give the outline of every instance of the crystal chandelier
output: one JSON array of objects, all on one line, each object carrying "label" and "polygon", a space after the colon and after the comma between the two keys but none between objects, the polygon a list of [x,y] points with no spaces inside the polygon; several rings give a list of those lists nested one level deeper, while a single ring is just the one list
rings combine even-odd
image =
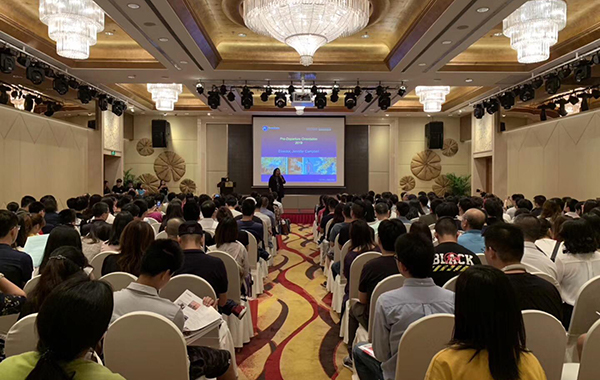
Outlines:
[{"label": "crystal chandelier", "polygon": [[503,31],[504,35],[510,38],[511,47],[518,52],[518,63],[532,63],[546,61],[550,55],[550,47],[554,45],[558,40],[558,33],[566,26],[567,6],[564,0],[532,0],[527,2],[514,12],[507,18],[503,22]]},{"label": "crystal chandelier", "polygon": [[48,26],[49,37],[56,42],[58,55],[68,58],[75,59],[87,59],[89,56],[89,47],[96,44],[97,40],[97,33],[104,31],[104,13],[102,9],[91,0],[40,0],[39,7],[39,16],[41,21]]},{"label": "crystal chandelier", "polygon": [[417,86],[415,90],[420,102],[424,107],[424,112],[431,113],[440,112],[442,108],[442,104],[445,102],[446,98],[450,91],[450,86]]},{"label": "crystal chandelier", "polygon": [[182,92],[182,84],[147,84],[147,88],[148,92],[152,93],[152,99],[155,103],[156,109],[160,111],[173,111],[175,103],[178,101],[178,97]]},{"label": "crystal chandelier", "polygon": [[300,63],[307,67],[313,63],[313,56],[318,48],[340,37],[349,36],[358,32],[367,25],[370,14],[370,0],[243,0],[243,15],[246,26],[256,33],[274,38],[294,48],[300,55]]}]

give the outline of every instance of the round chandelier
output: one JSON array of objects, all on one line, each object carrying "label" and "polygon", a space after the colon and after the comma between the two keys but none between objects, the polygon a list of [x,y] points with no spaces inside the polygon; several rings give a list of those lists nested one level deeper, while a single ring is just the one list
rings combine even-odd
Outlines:
[{"label": "round chandelier", "polygon": [[104,13],[102,9],[91,0],[40,0],[39,7],[39,16],[41,21],[48,26],[49,37],[56,42],[57,50],[57,54],[64,57],[72,59],[87,59],[89,56],[89,47],[96,44],[97,40],[97,33],[104,31]]},{"label": "round chandelier", "polygon": [[503,32],[505,36],[510,38],[511,47],[518,52],[518,63],[533,63],[545,61],[550,57],[550,47],[554,45],[558,40],[558,33],[566,26],[567,8],[567,4],[562,0],[532,0],[527,2],[514,12],[510,16],[503,20]]},{"label": "round chandelier", "polygon": [[367,25],[370,14],[370,0],[243,0],[243,16],[246,26],[256,33],[274,38],[294,48],[300,55],[300,63],[305,66],[313,64],[313,56],[320,47],[340,37],[349,36],[358,32]]},{"label": "round chandelier", "polygon": [[178,97],[182,92],[182,84],[147,84],[147,89],[152,95],[152,99],[155,103],[156,109],[160,111],[173,111],[175,103],[178,101]]},{"label": "round chandelier", "polygon": [[450,91],[450,86],[417,86],[415,91],[417,96],[419,96],[419,101],[423,104],[424,108],[424,112],[431,113],[440,112],[442,108],[442,104],[445,102],[446,98]]}]

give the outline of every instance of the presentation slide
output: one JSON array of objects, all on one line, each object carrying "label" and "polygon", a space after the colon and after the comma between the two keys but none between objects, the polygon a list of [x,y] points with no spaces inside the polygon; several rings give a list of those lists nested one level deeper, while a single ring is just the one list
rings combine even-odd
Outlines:
[{"label": "presentation slide", "polygon": [[286,187],[322,187],[326,186],[339,187],[344,186],[344,136],[345,118],[275,117],[253,117],[253,142],[254,146],[253,171],[253,186],[266,186],[275,169],[279,168],[286,181]]}]

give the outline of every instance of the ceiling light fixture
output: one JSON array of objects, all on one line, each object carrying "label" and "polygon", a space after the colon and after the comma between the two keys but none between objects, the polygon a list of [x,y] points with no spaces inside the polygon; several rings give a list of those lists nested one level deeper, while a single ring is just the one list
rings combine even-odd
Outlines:
[{"label": "ceiling light fixture", "polygon": [[152,99],[155,103],[156,109],[160,111],[173,111],[175,103],[178,101],[178,96],[181,94],[183,89],[181,84],[177,84],[173,83],[168,84],[158,83],[152,84],[148,83],[147,86],[147,91],[152,94]]},{"label": "ceiling light fixture", "polygon": [[503,34],[510,38],[512,48],[518,52],[518,63],[533,63],[545,61],[550,57],[550,47],[554,45],[558,40],[558,33],[566,26],[567,16],[567,4],[562,0],[530,0],[523,5],[503,21]]},{"label": "ceiling light fixture", "polygon": [[446,41],[442,41],[441,44],[444,45],[448,45],[452,44],[452,41],[448,40],[444,40]]},{"label": "ceiling light fixture", "polygon": [[48,26],[48,34],[50,38],[56,42],[57,54],[66,58],[83,60],[89,58],[89,48],[97,43],[97,33],[104,31],[104,11],[92,0],[40,0],[39,5],[39,17],[42,22]]},{"label": "ceiling light fixture", "polygon": [[[215,109],[217,109],[220,105],[220,95],[219,91],[217,91],[215,87],[213,90],[208,92],[208,98],[207,102],[210,108],[214,110]],[[208,116],[210,116],[210,113],[208,113]]]},{"label": "ceiling light fixture", "polygon": [[355,93],[353,92],[346,92],[345,94],[345,98],[344,103],[345,107],[350,110],[354,108],[355,107],[357,103],[357,99]]},{"label": "ceiling light fixture", "polygon": [[139,9],[140,7],[141,6],[135,3],[130,3],[126,5],[131,9]]},{"label": "ceiling light fixture", "polygon": [[168,42],[169,40],[169,39],[165,37],[162,37],[157,40],[160,42]]},{"label": "ceiling light fixture", "polygon": [[128,79],[134,79],[137,77],[134,75],[128,75]]},{"label": "ceiling light fixture", "polygon": [[364,39],[370,38],[369,34],[366,32],[360,37]]},{"label": "ceiling light fixture", "polygon": [[320,47],[341,37],[353,35],[367,26],[370,14],[370,1],[366,0],[341,1],[337,0],[309,0],[284,2],[280,0],[243,0],[243,17],[246,26],[256,33],[274,38],[294,48],[300,55],[300,63],[305,66],[313,64],[313,56]]},{"label": "ceiling light fixture", "polygon": [[502,32],[497,32],[492,35],[495,37],[500,37],[504,35]]},{"label": "ceiling light fixture", "polygon": [[244,33],[239,33],[238,36],[244,38],[248,36]]},{"label": "ceiling light fixture", "polygon": [[304,114],[305,108],[304,106],[295,106],[296,112],[297,115],[300,116]]},{"label": "ceiling light fixture", "polygon": [[479,13],[485,13],[489,11],[491,9],[488,7],[481,7],[476,10]]},{"label": "ceiling light fixture", "polygon": [[419,63],[418,66],[420,67],[424,67],[428,64],[424,63]]},{"label": "ceiling light fixture", "polygon": [[423,104],[424,108],[424,112],[432,113],[441,111],[442,105],[445,101],[447,96],[450,92],[450,86],[417,86],[415,91],[417,96],[419,96],[419,101]]},{"label": "ceiling light fixture", "polygon": [[110,36],[114,36],[114,32],[110,31],[105,31],[105,35]]},{"label": "ceiling light fixture", "polygon": [[15,66],[15,57],[14,57],[9,49],[7,49],[0,52],[0,72],[7,74],[9,74],[14,70]]},{"label": "ceiling light fixture", "polygon": [[472,83],[473,81],[473,79],[471,78],[466,78],[465,81],[467,83]]},{"label": "ceiling light fixture", "polygon": [[275,98],[274,102],[275,106],[279,108],[283,108],[286,107],[287,103],[287,99],[286,96],[284,92],[278,92],[275,94]]}]

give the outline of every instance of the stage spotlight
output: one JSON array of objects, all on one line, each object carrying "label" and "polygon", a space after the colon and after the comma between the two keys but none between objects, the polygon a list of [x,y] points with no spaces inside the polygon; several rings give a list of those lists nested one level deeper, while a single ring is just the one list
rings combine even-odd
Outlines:
[{"label": "stage spotlight", "polygon": [[69,78],[68,84],[70,88],[75,89],[75,90],[79,88],[79,81],[78,83],[75,79],[71,78],[70,80]]},{"label": "stage spotlight", "polygon": [[313,83],[313,86],[311,88],[311,92],[313,95],[317,95],[318,91],[318,87],[316,86],[317,85]]},{"label": "stage spotlight", "polygon": [[107,95],[100,95],[98,98],[97,103],[98,107],[100,110],[101,111],[107,111],[108,109],[108,100],[106,96]]},{"label": "stage spotlight", "polygon": [[49,117],[53,116],[55,111],[54,110],[54,103],[48,101],[47,103],[46,101],[46,110],[44,113],[45,116]]},{"label": "stage spotlight", "polygon": [[318,92],[315,96],[314,102],[316,107],[321,110],[325,108],[327,104],[327,100],[326,95],[324,92]]},{"label": "stage spotlight", "polygon": [[260,97],[263,102],[267,102],[269,98],[269,95],[266,90],[261,94],[261,96]]},{"label": "stage spotlight", "polygon": [[474,114],[475,118],[480,119],[482,119],[485,113],[484,109],[482,105],[483,104],[478,104],[474,106]]},{"label": "stage spotlight", "polygon": [[26,77],[35,85],[39,85],[43,83],[45,79],[45,77],[44,70],[40,67],[35,64],[31,64],[27,67],[26,72]]},{"label": "stage spotlight", "polygon": [[11,98],[15,99],[18,98],[19,94],[19,92],[15,90],[14,89],[11,93]]},{"label": "stage spotlight", "polygon": [[2,85],[0,85],[0,104],[8,104],[10,98],[8,93],[10,90],[10,88],[6,86]]},{"label": "stage spotlight", "polygon": [[525,85],[521,88],[520,93],[520,99],[522,102],[526,102],[531,100],[535,98],[535,91],[531,85]]},{"label": "stage spotlight", "polygon": [[295,86],[294,88],[293,84],[290,84],[289,88],[288,86],[288,94],[291,95],[295,92]]},{"label": "stage spotlight", "polygon": [[63,76],[58,76],[54,78],[53,83],[53,88],[60,96],[65,95],[69,91],[69,87],[67,79]]},{"label": "stage spotlight", "polygon": [[486,110],[491,116],[499,110],[499,104],[498,99],[490,99],[486,108]]},{"label": "stage spotlight", "polygon": [[89,86],[85,85],[79,87],[77,93],[77,97],[81,102],[83,104],[88,104],[92,99]]},{"label": "stage spotlight", "polygon": [[336,103],[339,99],[339,88],[334,87],[332,90],[330,97],[331,102]]},{"label": "stage spotlight", "polygon": [[227,93],[227,88],[225,84],[223,84],[220,86],[220,90],[219,90],[221,95],[226,95]]},{"label": "stage spotlight", "polygon": [[359,97],[362,92],[362,90],[360,86],[358,84],[354,89],[354,95]]},{"label": "stage spotlight", "polygon": [[540,77],[536,77],[531,83],[532,87],[537,90],[537,89],[541,88],[544,83],[543,79]]},{"label": "stage spotlight", "polygon": [[381,85],[378,85],[376,88],[376,93],[378,96],[382,96],[384,94],[385,90]]},{"label": "stage spotlight", "polygon": [[573,104],[571,105],[576,105],[579,101],[578,97],[573,94],[571,94],[568,99],[569,103]]},{"label": "stage spotlight", "polygon": [[43,101],[41,97],[36,97],[35,99],[35,103],[36,105],[40,105],[44,102]]},{"label": "stage spotlight", "polygon": [[215,109],[217,109],[220,105],[220,92],[216,91],[209,91],[208,94],[208,98],[207,102],[210,108],[214,110]]},{"label": "stage spotlight", "polygon": [[11,49],[5,49],[0,52],[0,72],[7,74],[9,74],[14,70],[15,66],[15,58],[12,54],[10,50]]},{"label": "stage spotlight", "polygon": [[509,110],[515,105],[515,97],[514,92],[510,91],[503,94],[499,97],[499,100],[501,105],[504,109]]},{"label": "stage spotlight", "polygon": [[275,98],[274,102],[275,106],[279,108],[282,108],[286,107],[287,103],[287,99],[285,93],[281,92],[277,92],[276,94],[275,92]]},{"label": "stage spotlight", "polygon": [[547,119],[546,106],[544,105],[538,107],[541,111],[540,116],[540,120],[542,121],[546,121]]},{"label": "stage spotlight", "polygon": [[400,86],[398,90],[398,95],[403,98],[406,93],[406,88],[403,84],[402,86]]},{"label": "stage spotlight", "polygon": [[199,82],[196,86],[196,90],[199,95],[203,95],[204,93],[204,86],[200,83]]},{"label": "stage spotlight", "polygon": [[595,99],[599,99],[600,97],[600,90],[598,89],[593,89],[591,94],[594,98]]},{"label": "stage spotlight", "polygon": [[563,66],[558,72],[558,77],[562,80],[563,80],[569,77],[572,73],[572,71],[570,67],[568,66]]},{"label": "stage spotlight", "polygon": [[126,104],[124,102],[120,101],[113,101],[112,108],[112,112],[117,116],[122,116],[126,108]]},{"label": "stage spotlight", "polygon": [[589,110],[589,106],[588,99],[590,96],[590,95],[586,93],[582,93],[577,96],[580,98],[581,98],[581,104],[580,111],[582,112],[587,111]]},{"label": "stage spotlight", "polygon": [[248,109],[252,108],[253,104],[253,92],[246,86],[244,86],[242,90],[241,101],[241,103],[244,108],[245,109],[249,110]]},{"label": "stage spotlight", "polygon": [[365,102],[370,103],[373,101],[373,96],[370,92],[366,92],[368,93],[365,96]]},{"label": "stage spotlight", "polygon": [[22,54],[18,56],[16,60],[18,64],[25,68],[29,67],[30,63],[30,59],[26,55]]},{"label": "stage spotlight", "polygon": [[388,109],[391,105],[391,95],[389,92],[385,92],[380,95],[378,102],[379,108],[384,111]]},{"label": "stage spotlight", "polygon": [[93,99],[97,97],[98,96],[98,92],[95,88],[91,87],[90,90],[90,95],[92,98]]},{"label": "stage spotlight", "polygon": [[354,92],[346,92],[345,94],[345,98],[344,103],[345,107],[350,110],[354,108],[356,106],[357,102],[356,93]]},{"label": "stage spotlight", "polygon": [[55,72],[49,67],[45,67],[44,70],[45,76],[48,78],[55,78],[56,76]]},{"label": "stage spotlight", "polygon": [[575,69],[574,73],[575,81],[578,83],[580,83],[590,78],[591,78],[592,73],[591,64],[589,61],[581,61]]},{"label": "stage spotlight", "polygon": [[592,63],[595,65],[599,65],[600,63],[600,52],[596,52],[592,57]]},{"label": "stage spotlight", "polygon": [[231,88],[229,92],[227,95],[227,97],[228,101],[233,102],[235,99],[235,95],[232,90]]},{"label": "stage spotlight", "polygon": [[26,95],[24,103],[24,110],[30,112],[33,110],[34,106],[34,97],[31,95]]},{"label": "stage spotlight", "polygon": [[550,74],[546,79],[545,85],[545,89],[548,95],[554,95],[557,93],[561,86],[561,81],[558,75],[554,74]]},{"label": "stage spotlight", "polygon": [[568,115],[568,111],[567,111],[565,106],[567,102],[568,101],[562,98],[556,101],[557,104],[558,102],[559,107],[558,112],[561,117],[567,116]]}]

